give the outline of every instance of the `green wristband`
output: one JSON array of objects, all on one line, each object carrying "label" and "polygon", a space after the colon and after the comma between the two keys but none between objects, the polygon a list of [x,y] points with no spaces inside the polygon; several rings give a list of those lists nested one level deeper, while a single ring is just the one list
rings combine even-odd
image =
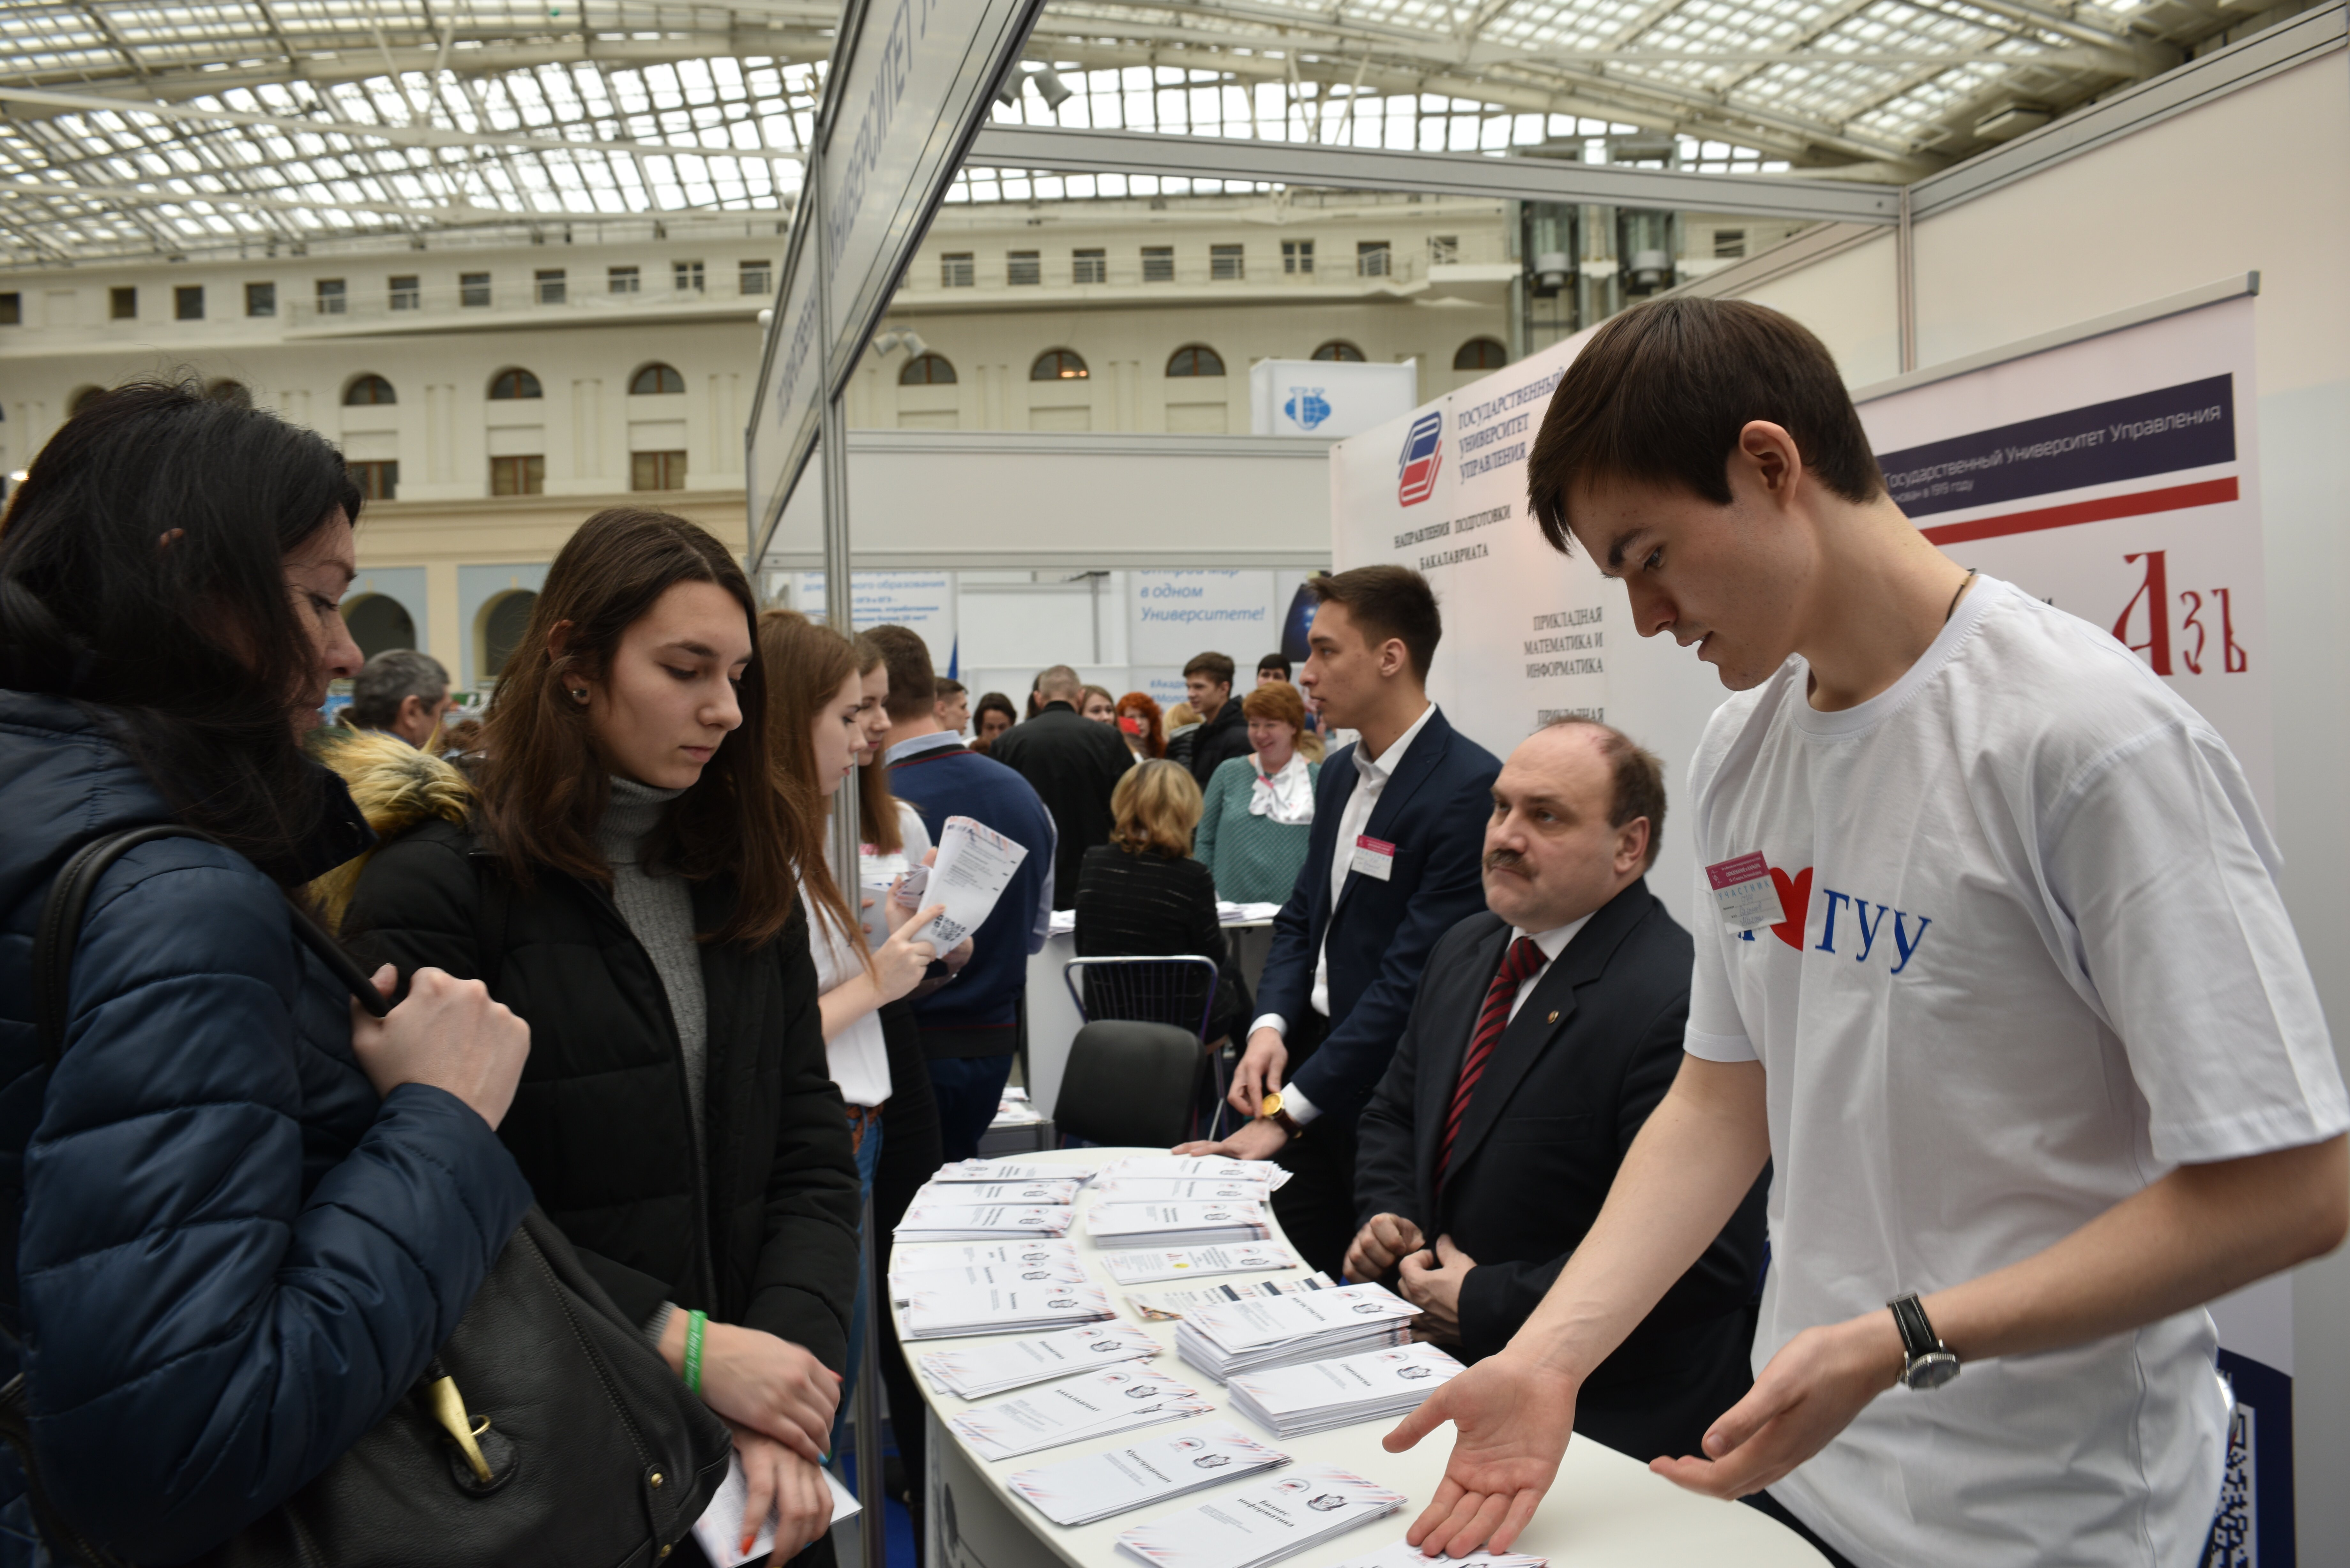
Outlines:
[{"label": "green wristband", "polygon": [[688,1312],[683,1356],[683,1381],[689,1391],[698,1395],[701,1391],[702,1356],[704,1334],[708,1320],[704,1312],[697,1310]]}]

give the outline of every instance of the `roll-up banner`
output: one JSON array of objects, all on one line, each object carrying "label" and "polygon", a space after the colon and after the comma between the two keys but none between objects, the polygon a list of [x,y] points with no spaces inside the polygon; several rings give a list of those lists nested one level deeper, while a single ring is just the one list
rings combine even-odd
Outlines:
[{"label": "roll-up banner", "polygon": [[[1859,410],[1894,499],[1929,537],[1961,564],[2010,581],[2116,637],[2210,721],[2234,751],[2265,812],[2274,814],[2271,697],[2257,452],[2253,301],[2248,295],[1868,399]],[[1332,449],[1334,558],[1339,567],[1393,561],[1425,572],[1440,596],[1445,628],[1430,689],[1454,723],[1499,755],[1556,714],[1600,716],[1660,753],[1678,784],[1706,718],[1725,695],[1708,669],[1665,639],[1641,640],[1628,623],[1626,597],[1582,558],[1563,559],[1544,545],[1525,510],[1524,460],[1552,391],[1586,332]],[[2216,1303],[2221,1368],[2238,1400],[2212,1562],[2256,1563],[2284,1564],[2293,1562],[2292,1298],[2282,1276]],[[1687,925],[1689,875],[1685,833],[1670,833],[1651,887]]]},{"label": "roll-up banner", "polygon": [[[1018,57],[1043,0],[847,0],[825,83],[816,167],[822,208],[821,234],[805,222],[817,206],[802,196],[768,330],[761,377],[747,433],[751,545],[761,556],[816,441],[819,407],[851,374],[973,137],[987,119],[989,99]],[[831,273],[832,320],[818,320],[814,243],[822,244]]]}]

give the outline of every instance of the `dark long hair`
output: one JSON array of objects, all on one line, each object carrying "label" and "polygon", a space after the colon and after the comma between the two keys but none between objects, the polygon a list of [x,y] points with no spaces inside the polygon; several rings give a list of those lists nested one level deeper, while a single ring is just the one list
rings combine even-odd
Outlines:
[{"label": "dark long hair", "polygon": [[[741,726],[725,738],[695,783],[670,806],[648,859],[694,882],[732,872],[738,888],[731,917],[709,940],[763,944],[785,927],[796,907],[790,822],[768,779],[765,672],[756,649],[754,597],[740,566],[718,539],[690,521],[658,511],[617,507],[590,515],[559,551],[533,608],[526,632],[507,660],[486,715],[475,824],[509,877],[526,889],[538,868],[549,868],[607,886],[612,874],[594,838],[610,794],[607,771],[592,747],[587,708],[565,697],[566,675],[601,678],[626,631],[677,583],[708,581],[726,590],[741,605],[754,652],[740,682]],[[569,622],[561,656],[549,653],[552,633]]]},{"label": "dark long hair", "polygon": [[73,699],[107,715],[176,818],[211,833],[284,885],[305,879],[298,846],[318,828],[327,798],[290,725],[289,704],[314,679],[315,649],[290,600],[283,558],[340,512],[356,524],[362,498],[336,449],[320,436],[245,405],[205,398],[197,383],[133,382],[93,400],[65,423],[36,456],[0,524],[0,685]]}]

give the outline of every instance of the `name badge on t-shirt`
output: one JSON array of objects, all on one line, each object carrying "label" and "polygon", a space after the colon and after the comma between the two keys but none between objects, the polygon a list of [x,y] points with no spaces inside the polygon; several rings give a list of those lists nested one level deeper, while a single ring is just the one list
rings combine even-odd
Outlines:
[{"label": "name badge on t-shirt", "polygon": [[1758,852],[1710,866],[1705,870],[1721,916],[1727,929],[1741,933],[1778,923],[1786,918],[1765,857]]},{"label": "name badge on t-shirt", "polygon": [[1359,834],[1350,864],[1353,870],[1386,882],[1391,877],[1397,847],[1390,843]]}]

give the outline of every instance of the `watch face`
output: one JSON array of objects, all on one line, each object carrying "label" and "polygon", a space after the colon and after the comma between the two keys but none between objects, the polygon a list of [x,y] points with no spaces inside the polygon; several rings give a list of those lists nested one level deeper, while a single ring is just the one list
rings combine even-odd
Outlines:
[{"label": "watch face", "polygon": [[1939,1388],[1955,1379],[1960,1372],[1960,1364],[1956,1356],[1947,1352],[1934,1352],[1911,1360],[1903,1378],[1909,1388],[1919,1390]]},{"label": "watch face", "polygon": [[1260,1116],[1270,1118],[1282,1109],[1283,1100],[1282,1096],[1276,1091],[1264,1096],[1261,1104]]}]

